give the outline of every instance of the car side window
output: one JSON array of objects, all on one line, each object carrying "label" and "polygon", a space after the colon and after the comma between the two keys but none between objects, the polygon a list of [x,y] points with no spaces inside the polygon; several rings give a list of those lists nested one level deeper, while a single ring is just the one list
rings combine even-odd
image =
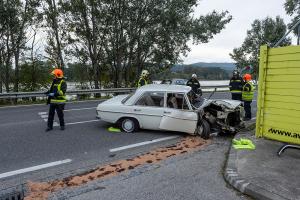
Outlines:
[{"label": "car side window", "polygon": [[183,93],[168,93],[167,96],[167,107],[170,108],[178,109],[183,110],[189,110],[189,107],[186,101],[185,97]]},{"label": "car side window", "polygon": [[135,104],[135,105],[144,106],[161,107],[165,106],[164,105],[164,93],[162,92],[145,92],[138,100]]}]

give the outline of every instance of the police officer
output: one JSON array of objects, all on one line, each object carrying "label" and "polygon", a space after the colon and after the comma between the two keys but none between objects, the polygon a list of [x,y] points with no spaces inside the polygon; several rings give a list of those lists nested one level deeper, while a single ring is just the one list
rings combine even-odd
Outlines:
[{"label": "police officer", "polygon": [[138,88],[144,85],[150,84],[149,83],[149,72],[147,70],[143,70],[138,81],[137,86]]},{"label": "police officer", "polygon": [[241,101],[242,99],[242,92],[243,84],[243,80],[240,76],[238,71],[236,70],[234,70],[233,73],[233,75],[230,81],[229,86],[230,91],[232,96],[232,100],[237,100]]},{"label": "police officer", "polygon": [[50,88],[46,93],[48,96],[47,104],[50,104],[49,112],[48,117],[48,126],[46,130],[46,132],[51,131],[53,128],[53,123],[55,112],[56,109],[60,124],[60,129],[63,130],[65,129],[64,115],[63,112],[66,100],[66,96],[65,94],[67,89],[67,85],[65,79],[64,81],[63,71],[60,69],[56,69],[51,72],[51,73],[54,77],[53,81]]},{"label": "police officer", "polygon": [[254,95],[254,87],[252,82],[251,81],[252,78],[250,74],[246,74],[243,76],[244,82],[245,80],[242,90],[242,99],[244,103],[245,115],[245,119],[246,121],[251,119],[251,105]]},{"label": "police officer", "polygon": [[200,84],[198,80],[197,81],[197,76],[196,74],[192,74],[192,75],[191,79],[187,81],[186,85],[191,87],[193,92],[195,93],[193,94],[198,94],[200,92],[201,94],[199,95],[202,95],[202,92],[200,88]]}]

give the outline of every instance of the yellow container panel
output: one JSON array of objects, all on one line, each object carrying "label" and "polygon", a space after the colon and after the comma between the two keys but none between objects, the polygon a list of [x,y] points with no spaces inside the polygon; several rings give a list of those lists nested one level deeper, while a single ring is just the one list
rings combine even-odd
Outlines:
[{"label": "yellow container panel", "polygon": [[269,54],[272,55],[280,55],[291,54],[300,53],[300,49],[299,46],[288,46],[290,47],[286,47],[270,48],[269,50]]},{"label": "yellow container panel", "polygon": [[267,61],[268,65],[268,68],[266,69],[273,69],[280,68],[278,69],[294,68],[299,68],[299,64],[300,64],[298,60],[294,61],[285,61],[271,62]]},{"label": "yellow container panel", "polygon": [[[279,88],[267,88],[266,93],[266,95],[275,95],[284,96],[288,96],[292,95],[293,96],[300,97],[300,92],[298,93],[296,93],[294,89],[289,89],[283,88],[285,89]],[[282,82],[281,84],[283,84]]]},{"label": "yellow container panel", "polygon": [[[291,96],[287,96],[273,95],[266,95],[265,98],[266,101],[272,101],[286,103],[299,103],[300,101],[299,102],[299,97],[295,96],[292,96],[292,93]],[[300,122],[300,119],[299,120]]]},{"label": "yellow container panel", "polygon": [[[267,114],[272,115],[280,115],[282,117],[290,117],[295,118],[293,117],[300,118],[300,111],[298,110],[288,110],[280,108],[279,107],[275,108],[267,107],[266,105],[265,110],[267,110],[263,113]],[[300,121],[299,122],[300,124]]]},{"label": "yellow container panel", "polygon": [[266,78],[266,81],[271,82],[298,82],[300,83],[299,77],[300,79],[299,75],[289,75],[285,74],[279,75],[278,74],[274,75],[270,74],[270,75],[268,74]]},{"label": "yellow container panel", "polygon": [[291,61],[299,61],[299,57],[300,53],[295,53],[293,54],[277,55],[272,55],[270,54],[269,58],[268,56],[268,61],[271,62],[276,62]]},{"label": "yellow container panel", "polygon": [[[281,74],[290,75],[298,75],[299,77],[300,73],[300,68],[288,68],[284,67],[286,68],[275,68],[267,69],[267,74],[270,75],[283,75]],[[299,64],[300,66],[300,63]]]},{"label": "yellow container panel", "polygon": [[282,110],[295,110],[300,111],[300,102],[298,103],[287,103],[283,104],[282,102],[269,101],[265,101],[265,109],[274,108],[280,108]]},{"label": "yellow container panel", "polygon": [[269,48],[266,46],[261,46],[260,57],[259,82],[257,103],[258,105],[256,127],[256,136],[260,137],[264,137],[275,140],[297,144],[300,144],[300,46],[294,46],[275,48]]},{"label": "yellow container panel", "polygon": [[294,92],[292,93],[296,93],[295,91],[299,90],[300,86],[300,82],[285,82],[284,84],[281,82],[265,82],[266,86],[266,90],[273,88],[274,89],[294,89]]}]

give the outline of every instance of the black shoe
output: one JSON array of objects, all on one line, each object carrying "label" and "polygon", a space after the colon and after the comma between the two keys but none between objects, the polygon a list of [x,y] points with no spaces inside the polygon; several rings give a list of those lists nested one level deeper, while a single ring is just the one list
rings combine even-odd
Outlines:
[{"label": "black shoe", "polygon": [[52,130],[54,128],[46,127],[48,128],[44,131],[47,132],[48,132]]},{"label": "black shoe", "polygon": [[61,126],[60,129],[61,130],[65,130],[65,126]]},{"label": "black shoe", "polygon": [[252,119],[250,118],[244,118],[244,121],[248,121]]}]

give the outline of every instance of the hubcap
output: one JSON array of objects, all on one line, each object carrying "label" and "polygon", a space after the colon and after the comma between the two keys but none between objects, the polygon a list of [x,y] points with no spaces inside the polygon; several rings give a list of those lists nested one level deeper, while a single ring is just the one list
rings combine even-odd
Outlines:
[{"label": "hubcap", "polygon": [[130,120],[126,120],[123,122],[123,126],[124,130],[128,131],[132,131],[134,127],[134,125],[132,121]]}]

